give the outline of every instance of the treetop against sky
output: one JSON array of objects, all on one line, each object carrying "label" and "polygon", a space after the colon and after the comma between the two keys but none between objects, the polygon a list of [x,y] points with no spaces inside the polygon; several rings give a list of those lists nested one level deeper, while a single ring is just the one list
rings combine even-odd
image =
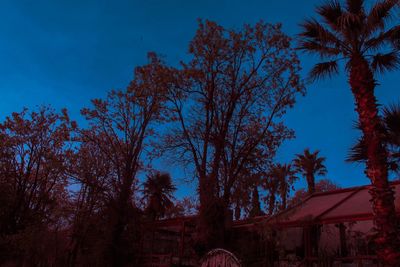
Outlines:
[{"label": "treetop against sky", "polygon": [[[229,0],[212,1],[160,0],[138,1],[50,1],[6,0],[2,2],[0,32],[2,39],[0,43],[0,116],[2,120],[12,112],[21,110],[25,106],[31,108],[43,104],[50,104],[57,109],[65,107],[69,110],[72,118],[83,124],[83,119],[79,114],[80,109],[89,105],[90,99],[104,97],[108,91],[114,88],[125,88],[131,79],[134,67],[145,63],[148,50],[162,54],[168,64],[176,65],[181,60],[187,59],[188,45],[195,33],[198,18],[213,20],[227,28],[239,28],[245,23],[253,24],[261,19],[273,23],[282,22],[284,31],[295,39],[300,30],[299,25],[304,18],[314,16],[315,7],[323,2],[315,0],[299,1],[286,0],[278,1],[251,0],[247,1]],[[286,115],[286,125],[296,131],[296,138],[285,142],[278,152],[277,161],[285,163],[291,161],[296,153],[301,153],[307,146],[312,150],[319,149],[322,156],[326,157],[326,163],[329,178],[343,186],[349,186],[369,183],[363,172],[363,167],[345,162],[348,151],[360,133],[354,129],[354,122],[357,118],[354,108],[353,99],[347,83],[347,77],[343,75],[337,77],[308,85],[306,97],[298,97],[295,106]],[[398,70],[378,77],[379,85],[376,92],[379,103],[384,104],[394,103],[400,101],[400,91],[398,87]],[[156,167],[164,171],[170,171],[173,178],[184,178],[185,174],[180,168],[168,165],[160,161]],[[305,54],[299,53],[303,68],[303,78],[318,59]],[[179,195],[187,195],[188,186],[179,186]]]}]

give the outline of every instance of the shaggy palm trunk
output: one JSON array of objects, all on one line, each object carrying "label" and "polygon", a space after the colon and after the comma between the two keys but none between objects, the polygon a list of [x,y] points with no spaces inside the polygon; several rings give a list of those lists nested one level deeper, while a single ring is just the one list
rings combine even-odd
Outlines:
[{"label": "shaggy palm trunk", "polygon": [[371,181],[372,185],[370,192],[372,198],[372,202],[376,235],[375,241],[377,245],[377,254],[380,259],[387,266],[399,266],[399,240],[397,228],[397,221],[394,200],[394,194],[388,180],[387,159],[387,153],[382,141],[380,133],[380,120],[377,107],[376,99],[374,95],[375,81],[367,61],[362,56],[354,56],[350,63],[350,80],[349,80],[356,104],[356,110],[359,116],[359,120],[366,144],[367,154],[366,174]]}]

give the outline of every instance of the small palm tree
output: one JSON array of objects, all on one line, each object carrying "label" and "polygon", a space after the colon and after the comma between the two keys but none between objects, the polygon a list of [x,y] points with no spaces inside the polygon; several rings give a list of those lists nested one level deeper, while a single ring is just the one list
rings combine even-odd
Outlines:
[{"label": "small palm tree", "polygon": [[281,200],[281,204],[280,208],[281,210],[286,209],[287,205],[287,201],[290,191],[293,187],[293,183],[298,179],[296,171],[291,164],[282,164],[278,163],[271,166],[269,174],[271,180],[277,185],[276,189],[279,196]]},{"label": "small palm tree", "polygon": [[153,220],[159,219],[165,216],[167,210],[174,205],[172,200],[174,199],[173,193],[176,189],[172,182],[171,176],[167,173],[161,173],[157,172],[151,174],[147,176],[147,180],[144,182],[143,189],[143,194],[147,204],[145,211],[146,214]]},{"label": "small palm tree", "polygon": [[[383,114],[381,127],[383,143],[384,143],[388,152],[388,164],[390,170],[396,173],[400,173],[400,104],[385,107],[383,110]],[[361,137],[356,144],[352,148],[349,155],[347,161],[354,162],[367,162],[367,147],[364,138]],[[359,124],[356,128],[360,128]]]},{"label": "small palm tree", "polygon": [[275,172],[275,170],[273,166],[272,166],[270,170],[266,175],[264,179],[262,184],[265,190],[267,190],[268,194],[266,197],[266,201],[268,202],[268,214],[271,215],[275,212],[276,206],[276,196],[278,192],[279,186],[279,180],[278,176]]},{"label": "small palm tree", "polygon": [[304,150],[303,154],[296,154],[296,158],[292,161],[297,172],[306,178],[308,186],[308,193],[311,194],[315,192],[315,175],[322,175],[320,176],[326,175],[327,171],[325,164],[324,166],[325,157],[320,157],[318,149],[314,152],[312,154],[308,148]]},{"label": "small palm tree", "polygon": [[363,0],[347,0],[344,6],[336,0],[331,0],[317,9],[317,13],[322,17],[322,23],[314,19],[306,20],[302,25],[303,30],[300,35],[301,39],[299,48],[307,52],[318,55],[322,58],[323,62],[316,64],[310,73],[310,78],[316,79],[338,73],[339,69],[338,60],[345,60],[350,86],[353,94],[367,152],[366,173],[372,183],[373,187],[371,191],[374,215],[374,222],[377,234],[376,242],[378,246],[377,255],[386,265],[397,266],[400,262],[400,254],[398,250],[399,240],[397,233],[397,222],[394,201],[394,194],[390,187],[388,179],[387,154],[380,132],[380,122],[377,103],[374,91],[376,84],[374,73],[388,71],[398,68],[400,61],[400,26],[396,25],[389,28],[389,20],[392,16],[394,8],[399,4],[399,0],[377,0],[367,12]]},{"label": "small palm tree", "polygon": [[282,164],[278,163],[272,165],[263,183],[265,188],[268,192],[268,204],[269,208],[268,212],[270,216],[276,210],[276,196],[278,195],[281,200],[281,204],[280,209],[286,209],[287,205],[287,199],[295,181],[297,180],[296,172],[291,164]]},{"label": "small palm tree", "polygon": [[281,209],[283,210],[287,208],[287,201],[291,188],[293,191],[293,185],[296,180],[298,180],[297,173],[296,171],[291,164],[277,164],[278,171],[280,183],[279,184],[279,192],[282,203],[281,204]]}]

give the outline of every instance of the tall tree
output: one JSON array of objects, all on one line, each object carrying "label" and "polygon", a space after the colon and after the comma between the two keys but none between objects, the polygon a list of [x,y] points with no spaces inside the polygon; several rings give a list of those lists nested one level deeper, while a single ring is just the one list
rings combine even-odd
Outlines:
[{"label": "tall tree", "polygon": [[111,91],[105,100],[97,99],[92,101],[93,107],[83,109],[82,113],[88,122],[89,128],[80,131],[82,140],[97,147],[98,151],[111,163],[113,178],[109,190],[111,198],[109,200],[107,218],[110,224],[108,246],[105,253],[106,258],[104,262],[113,266],[120,266],[124,264],[124,248],[130,247],[129,242],[124,242],[126,226],[134,219],[128,216],[134,216],[133,196],[137,180],[137,173],[143,168],[142,153],[156,133],[153,129],[154,124],[162,122],[165,118],[166,110],[166,85],[163,78],[166,69],[162,61],[154,54],[149,53],[149,64],[135,68],[134,78],[125,91]]},{"label": "tall tree", "polygon": [[317,150],[314,152],[312,154],[308,148],[304,150],[303,154],[296,154],[296,158],[293,161],[294,166],[296,169],[296,171],[305,177],[308,187],[308,193],[311,194],[315,192],[315,175],[326,175],[327,170],[324,164],[325,158],[318,155],[319,151]]},{"label": "tall tree", "polygon": [[173,194],[176,189],[172,182],[171,176],[167,173],[161,173],[157,172],[151,174],[147,176],[147,180],[143,183],[143,194],[146,201],[146,206],[145,211],[149,217],[153,220],[163,218],[166,214],[167,210],[172,208],[174,204],[173,201],[174,197]]},{"label": "tall tree", "polygon": [[98,146],[90,142],[83,142],[74,153],[70,153],[67,162],[71,188],[79,188],[77,189],[72,189],[71,200],[72,210],[70,228],[71,233],[70,237],[68,257],[68,266],[86,266],[91,264],[101,266],[104,258],[100,257],[103,252],[100,248],[105,247],[104,233],[108,230],[103,218],[110,200],[113,194],[112,186],[114,182],[114,178],[112,165],[108,158],[104,156]]},{"label": "tall tree", "polygon": [[314,19],[304,21],[302,25],[303,31],[301,35],[300,49],[320,56],[325,61],[316,65],[311,71],[311,78],[315,79],[337,73],[339,69],[338,61],[342,59],[346,61],[346,70],[349,76],[349,82],[354,98],[361,128],[367,149],[366,175],[370,178],[373,188],[371,192],[374,215],[374,220],[377,236],[375,240],[378,247],[378,257],[387,264],[398,265],[400,254],[397,249],[399,245],[393,190],[389,187],[387,153],[380,132],[380,123],[376,98],[374,92],[376,84],[374,73],[388,71],[397,68],[400,62],[399,56],[400,42],[400,26],[396,25],[391,27],[389,22],[394,9],[399,2],[398,0],[384,0],[378,1],[367,11],[362,0],[347,0],[344,5],[337,1],[331,1],[319,7],[316,12],[322,17],[322,23]]},{"label": "tall tree", "polygon": [[272,25],[261,22],[254,26],[246,25],[240,30],[227,30],[212,21],[199,22],[199,27],[189,47],[191,59],[188,63],[184,63],[182,69],[175,71],[175,85],[170,91],[170,99],[177,122],[166,139],[166,148],[173,150],[176,159],[194,168],[199,184],[200,216],[199,231],[199,240],[204,249],[222,245],[226,210],[231,207],[231,195],[239,179],[246,179],[250,170],[265,169],[266,162],[270,161],[277,147],[286,138],[291,137],[291,132],[279,120],[287,108],[293,105],[295,101],[294,97],[297,92],[303,92],[303,87],[298,75],[299,60],[290,46],[290,38],[283,34],[280,25]]},{"label": "tall tree", "polygon": [[[19,265],[31,264],[36,266],[47,264],[58,265],[55,245],[61,248],[60,244],[48,242],[52,236],[57,235],[59,229],[65,230],[66,215],[65,211],[68,201],[67,187],[68,183],[64,164],[70,139],[71,126],[66,110],[61,113],[57,113],[49,107],[42,107],[37,111],[30,112],[26,109],[19,113],[14,113],[0,125],[0,265],[6,264],[7,260]],[[41,246],[37,246],[39,242]]]}]

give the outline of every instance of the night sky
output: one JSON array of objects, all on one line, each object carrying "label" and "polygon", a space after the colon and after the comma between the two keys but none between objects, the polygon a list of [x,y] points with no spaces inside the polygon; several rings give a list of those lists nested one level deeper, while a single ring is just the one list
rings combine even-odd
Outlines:
[{"label": "night sky", "polygon": [[[314,16],[315,7],[323,2],[315,0],[298,1],[288,0],[249,0],[245,1],[231,0],[163,0],[89,1],[81,0],[47,1],[1,0],[0,15],[0,117],[1,121],[13,111],[19,111],[25,106],[31,108],[43,104],[50,104],[57,109],[67,107],[73,119],[80,121],[79,109],[89,104],[90,99],[104,97],[109,89],[125,88],[132,77],[133,67],[146,63],[146,52],[153,51],[162,54],[168,63],[176,65],[179,60],[187,58],[188,44],[195,32],[198,18],[213,20],[226,27],[238,28],[244,23],[254,23],[261,19],[267,22],[282,22],[284,31],[294,37],[299,31],[299,24],[306,17]],[[286,142],[280,149],[277,161],[285,163],[293,159],[295,153],[300,153],[307,147],[321,150],[320,154],[327,157],[328,178],[344,187],[369,183],[362,166],[344,162],[349,148],[360,133],[353,128],[356,117],[353,100],[344,74],[332,79],[308,85],[306,97],[299,97],[296,106],[286,114],[286,124],[296,131],[296,139]],[[384,104],[400,102],[399,77],[399,70],[386,75],[377,77],[380,84],[376,92],[379,103]],[[161,170],[170,171],[180,187],[179,196],[187,195],[192,190],[180,181],[185,175],[179,167],[167,166],[161,162],[156,166]],[[304,76],[318,59],[300,53]],[[305,184],[300,182],[297,188]]]}]

